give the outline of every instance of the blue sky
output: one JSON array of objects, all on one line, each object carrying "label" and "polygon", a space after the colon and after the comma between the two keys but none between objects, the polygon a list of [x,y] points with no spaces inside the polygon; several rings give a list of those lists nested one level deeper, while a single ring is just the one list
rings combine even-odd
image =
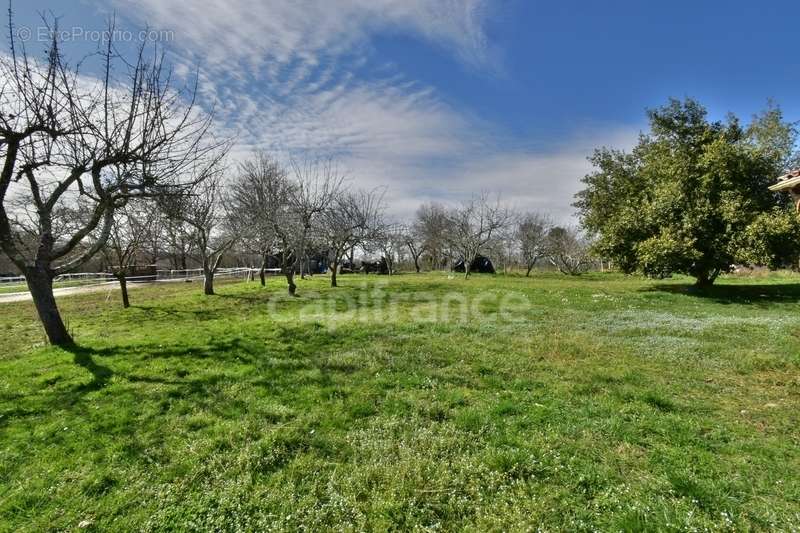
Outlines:
[{"label": "blue sky", "polygon": [[[170,32],[163,42],[179,75],[188,76],[199,65],[203,106],[214,107],[220,130],[239,139],[231,159],[243,159],[252,149],[267,149],[282,157],[302,153],[335,154],[354,186],[386,186],[391,209],[397,216],[408,216],[420,202],[430,200],[453,202],[480,190],[497,190],[518,208],[545,211],[561,221],[570,218],[572,197],[589,168],[585,159],[597,145],[630,146],[644,125],[644,109],[664,103],[669,96],[699,98],[717,118],[731,111],[745,119],[764,108],[769,97],[781,105],[790,120],[800,119],[800,69],[796,28],[800,7],[797,2],[637,2],[441,0],[200,1],[129,0],[66,2],[15,2],[16,24],[37,34],[38,12],[52,10],[64,31],[103,29],[105,17],[115,11],[120,29],[150,28]],[[65,48],[76,57],[96,45],[80,35]]]}]

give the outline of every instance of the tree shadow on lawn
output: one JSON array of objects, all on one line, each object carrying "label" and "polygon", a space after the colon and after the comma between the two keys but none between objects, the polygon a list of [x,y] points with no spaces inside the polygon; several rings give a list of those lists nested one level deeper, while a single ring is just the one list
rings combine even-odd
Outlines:
[{"label": "tree shadow on lawn", "polygon": [[705,288],[701,288],[687,284],[656,284],[639,290],[645,292],[664,292],[674,294],[679,294],[707,299],[716,303],[725,304],[753,305],[766,308],[774,304],[788,304],[800,302],[800,283],[774,283],[770,284],[720,284]]},{"label": "tree shadow on lawn", "polygon": [[74,392],[80,395],[104,388],[114,374],[110,368],[99,364],[94,360],[93,355],[97,354],[104,351],[78,345],[66,346],[65,350],[73,354],[75,363],[89,371],[92,376],[92,381],[86,384],[81,385],[75,388]]},{"label": "tree shadow on lawn", "polygon": [[[259,395],[274,393],[280,395],[299,386],[318,387],[321,399],[332,383],[334,374],[350,374],[359,370],[360,366],[332,360],[330,354],[341,348],[346,341],[325,329],[313,324],[276,326],[277,330],[268,338],[233,338],[214,340],[207,344],[185,345],[137,344],[125,346],[96,347],[81,345],[64,346],[63,350],[73,356],[74,364],[88,372],[92,379],[57,387],[36,385],[32,391],[12,397],[4,395],[3,402],[13,402],[13,408],[7,409],[0,402],[0,427],[22,420],[61,410],[85,414],[90,404],[84,401],[87,394],[96,393],[105,397],[101,402],[122,401],[130,405],[179,400],[190,401],[198,407],[224,411],[227,403],[233,400],[227,396],[227,385],[234,383],[260,390]],[[150,366],[148,362],[174,358],[165,371],[163,364]]]},{"label": "tree shadow on lawn", "polygon": [[[86,394],[105,388],[115,373],[107,366],[95,362],[95,356],[112,353],[113,349],[97,349],[73,344],[60,347],[65,351],[72,354],[74,363],[88,371],[92,377],[91,381],[70,387],[66,389],[53,392],[49,390],[38,391],[32,394],[19,394],[13,400],[16,405],[14,409],[4,411],[0,417],[0,426],[5,426],[15,419],[22,419],[30,417],[39,417],[53,410],[76,406]],[[2,401],[10,401],[11,397],[4,397]],[[41,396],[49,396],[42,401]],[[33,404],[29,406],[24,404]]]},{"label": "tree shadow on lawn", "polygon": [[[191,395],[204,393],[198,380],[192,378],[191,374],[204,374],[207,382],[212,384],[225,376],[225,369],[246,366],[251,374],[250,384],[263,387],[264,381],[289,385],[294,378],[293,373],[319,370],[322,375],[333,372],[350,373],[357,370],[350,365],[342,364],[329,360],[329,355],[348,343],[347,339],[315,323],[302,324],[276,324],[269,336],[233,337],[212,340],[203,344],[137,344],[96,348],[77,344],[62,348],[73,355],[75,364],[87,370],[91,375],[91,381],[63,390],[55,402],[64,405],[75,405],[88,393],[105,388],[115,376],[131,383],[171,385],[187,388]],[[175,364],[174,374],[147,373],[147,361],[178,359]],[[137,365],[141,362],[142,371],[134,372],[111,368],[102,363],[104,359],[110,362],[121,359]],[[221,363],[218,374],[208,371]]]},{"label": "tree shadow on lawn", "polygon": [[179,317],[189,315],[193,316],[197,320],[201,321],[218,319],[224,317],[218,309],[191,309],[171,307],[167,307],[163,305],[139,305],[131,305],[131,309],[135,309],[140,311],[147,315],[149,319],[153,319],[169,317]]},{"label": "tree shadow on lawn", "polygon": [[[312,323],[277,325],[270,331],[256,332],[243,337],[233,336],[207,341],[194,339],[169,345],[150,343],[110,346],[73,345],[64,348],[61,357],[73,360],[76,372],[60,367],[58,380],[46,384],[32,375],[32,381],[23,385],[24,392],[13,396],[4,393],[0,402],[0,429],[19,436],[32,424],[81,426],[86,434],[95,435],[125,451],[132,461],[140,461],[151,452],[169,454],[168,450],[161,448],[163,432],[170,430],[192,432],[192,421],[202,417],[204,425],[223,424],[247,414],[251,420],[260,417],[269,425],[287,422],[274,405],[285,405],[291,419],[304,402],[314,405],[337,405],[349,392],[349,380],[371,379],[369,375],[352,378],[366,367],[357,361],[343,360],[336,354],[351,347],[353,340]],[[25,459],[8,466],[3,474],[12,477],[37,457],[37,447]],[[12,446],[27,446],[25,438],[19,437]],[[38,441],[38,447],[53,436],[46,436]],[[191,418],[187,413],[202,413]]]},{"label": "tree shadow on lawn", "polygon": [[267,292],[268,288],[263,288],[264,292],[260,294],[246,294],[236,293],[232,294],[226,293],[219,293],[214,296],[226,299],[238,300],[253,304],[265,304],[269,302],[272,296],[272,293]]}]

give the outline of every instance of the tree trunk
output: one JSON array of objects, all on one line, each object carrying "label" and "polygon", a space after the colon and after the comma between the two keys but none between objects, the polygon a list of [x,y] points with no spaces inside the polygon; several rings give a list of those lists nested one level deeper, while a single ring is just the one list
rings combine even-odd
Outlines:
[{"label": "tree trunk", "polygon": [[259,270],[259,274],[260,282],[262,287],[265,287],[266,283],[265,275],[265,271],[267,263],[267,256],[265,253],[262,258],[262,262]]},{"label": "tree trunk", "polygon": [[128,308],[130,307],[128,291],[127,290],[127,281],[126,276],[124,272],[120,272],[116,276],[119,282],[121,293],[122,298],[123,308]]},{"label": "tree trunk", "polygon": [[527,266],[526,277],[529,277],[531,272],[534,265],[532,264],[530,264]]},{"label": "tree trunk", "polygon": [[695,287],[700,288],[708,288],[712,286],[716,277],[717,276],[711,275],[710,276],[708,272],[704,272],[697,275],[696,278]]},{"label": "tree trunk", "polygon": [[291,296],[295,296],[296,290],[296,285],[294,282],[294,268],[292,265],[291,270],[287,270],[285,274],[287,280],[288,288],[288,294]]},{"label": "tree trunk", "polygon": [[420,268],[419,260],[419,256],[414,256],[414,262],[416,273],[420,273],[421,269]]},{"label": "tree trunk", "polygon": [[338,265],[339,265],[338,260],[334,260],[333,265],[332,263],[331,280],[331,287],[338,287],[337,281],[337,277]]},{"label": "tree trunk", "polygon": [[204,278],[204,295],[214,295],[214,270],[208,267],[205,261],[203,266]]},{"label": "tree trunk", "polygon": [[53,345],[63,346],[73,344],[73,340],[64,324],[57,307],[52,285],[52,278],[48,271],[41,267],[28,267],[24,272],[27,284],[39,317],[49,341]]}]

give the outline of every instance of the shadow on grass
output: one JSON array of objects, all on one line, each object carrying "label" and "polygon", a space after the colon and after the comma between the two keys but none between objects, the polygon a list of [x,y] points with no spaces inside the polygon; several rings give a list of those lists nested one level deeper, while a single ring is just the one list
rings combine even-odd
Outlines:
[{"label": "shadow on grass", "polygon": [[[341,376],[357,374],[363,367],[357,361],[341,360],[334,355],[351,345],[353,341],[316,324],[279,324],[269,331],[250,335],[173,344],[137,343],[128,345],[95,347],[83,345],[64,346],[63,350],[72,356],[75,366],[89,373],[67,373],[69,381],[56,381],[45,387],[37,384],[27,392],[14,396],[4,395],[0,404],[0,428],[59,410],[65,416],[76,415],[95,425],[97,431],[126,436],[135,435],[141,425],[133,419],[123,428],[108,429],[102,421],[88,421],[98,414],[95,409],[120,402],[138,413],[156,410],[159,417],[179,402],[198,410],[204,410],[221,419],[238,416],[246,407],[233,391],[251,388],[250,394],[293,402],[298,391],[303,391],[323,403],[340,392]],[[86,397],[93,394],[103,395],[88,402]],[[1,403],[13,401],[13,409]]]},{"label": "shadow on grass", "polygon": [[93,356],[103,351],[77,345],[73,345],[63,348],[67,351],[73,354],[75,363],[89,371],[92,376],[92,381],[86,384],[81,385],[75,388],[74,392],[81,395],[86,393],[104,388],[114,374],[110,368],[99,364],[94,360]]},{"label": "shadow on grass", "polygon": [[224,316],[218,310],[210,309],[192,309],[169,307],[162,305],[131,305],[131,309],[136,309],[147,315],[149,319],[169,317],[176,318],[191,316],[196,320],[202,321],[219,319]]},{"label": "shadow on grass", "polygon": [[218,293],[214,296],[227,299],[238,300],[258,304],[262,303],[267,304],[272,296],[268,291],[267,293],[268,288],[263,288],[264,292],[257,294],[246,294],[236,293],[232,294],[226,293]]},{"label": "shadow on grass", "polygon": [[130,382],[156,383],[177,385],[186,384],[187,380],[169,380],[160,376],[150,377],[115,371],[97,361],[103,358],[126,357],[136,357],[143,360],[166,358],[187,358],[197,360],[208,358],[225,359],[223,358],[236,359],[238,363],[253,364],[250,351],[245,347],[239,338],[223,341],[212,341],[208,346],[169,346],[144,344],[132,346],[99,348],[77,345],[64,346],[63,349],[73,355],[75,364],[89,371],[92,377],[90,382],[75,386],[59,400],[69,404],[76,404],[85,394],[105,388],[113,376],[117,375]]},{"label": "shadow on grass", "polygon": [[777,303],[795,303],[800,302],[800,283],[777,283],[773,284],[750,284],[744,285],[720,284],[705,288],[700,288],[693,285],[683,284],[657,284],[639,290],[649,293],[653,291],[684,295],[707,299],[722,304],[732,304],[766,306]]},{"label": "shadow on grass", "polygon": [[[191,381],[179,368],[185,365],[206,367],[221,362],[230,367],[248,364],[259,379],[268,376],[272,379],[291,380],[291,375],[279,375],[286,371],[298,371],[318,369],[324,373],[328,371],[350,373],[352,368],[342,368],[328,360],[327,354],[338,347],[344,342],[341,337],[317,324],[312,323],[301,325],[293,324],[275,325],[269,337],[234,337],[210,340],[203,344],[178,344],[170,345],[146,343],[98,348],[80,345],[65,346],[64,350],[73,355],[75,364],[89,371],[92,377],[90,382],[73,387],[64,400],[71,404],[79,400],[84,394],[105,388],[114,375],[129,382],[166,384],[171,385],[188,385]],[[177,380],[161,375],[144,375],[113,369],[101,363],[105,359],[112,361],[121,357],[129,362],[138,360],[143,363],[149,360],[177,359]],[[210,363],[201,363],[206,359]]]}]

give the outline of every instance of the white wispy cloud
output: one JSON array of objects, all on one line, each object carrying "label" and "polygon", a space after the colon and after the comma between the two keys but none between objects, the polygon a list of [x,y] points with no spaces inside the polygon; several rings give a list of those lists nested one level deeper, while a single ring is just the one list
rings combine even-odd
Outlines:
[{"label": "white wispy cloud", "polygon": [[507,143],[496,126],[448,104],[436,88],[418,84],[374,53],[371,37],[385,32],[421,39],[448,52],[455,62],[491,76],[493,58],[485,34],[487,8],[482,0],[355,0],[321,1],[189,0],[179,4],[153,0],[115,0],[119,15],[134,22],[176,32],[172,46],[178,74],[190,76],[194,64],[201,64],[201,95],[208,105],[213,104],[219,124],[238,139],[232,159],[242,159],[258,148],[278,154],[334,154],[354,185],[369,188],[384,187],[391,212],[398,217],[410,216],[422,200],[456,201],[480,190],[498,190],[519,208],[549,212],[557,220],[568,221],[573,209],[569,205],[582,177],[589,169],[585,158],[597,144],[629,145],[636,131],[576,132],[570,140],[545,150],[525,149],[525,139]]},{"label": "white wispy cloud", "polygon": [[241,62],[255,69],[265,67],[276,76],[285,65],[307,62],[314,66],[325,59],[352,52],[354,48],[368,46],[370,36],[380,32],[402,33],[421,37],[451,52],[465,62],[479,64],[486,60],[487,42],[482,25],[488,9],[483,0],[346,0],[328,1],[306,0],[192,0],[180,2],[166,2],[162,0],[114,0],[114,4],[123,15],[159,28],[173,30],[185,49],[194,51],[210,64],[225,64]]}]

